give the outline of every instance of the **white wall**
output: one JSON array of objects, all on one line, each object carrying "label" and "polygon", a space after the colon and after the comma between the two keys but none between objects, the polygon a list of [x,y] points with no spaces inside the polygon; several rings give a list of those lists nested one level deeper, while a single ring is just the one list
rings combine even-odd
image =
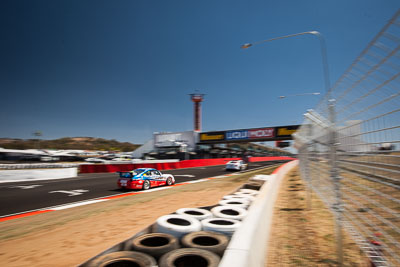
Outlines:
[{"label": "white wall", "polygon": [[252,204],[246,217],[243,221],[241,226],[235,232],[229,244],[219,265],[219,267],[229,267],[233,266],[238,267],[265,267],[265,262],[266,254],[268,250],[268,244],[275,202],[278,194],[280,184],[286,173],[298,164],[298,160],[287,163],[279,169],[278,173],[271,175],[264,184],[260,190],[260,193]]},{"label": "white wall", "polygon": [[27,181],[46,180],[53,179],[57,179],[77,177],[78,170],[75,166],[75,168],[62,168],[58,169],[54,168],[48,169],[34,169],[12,170],[0,170],[0,183],[10,182]]}]

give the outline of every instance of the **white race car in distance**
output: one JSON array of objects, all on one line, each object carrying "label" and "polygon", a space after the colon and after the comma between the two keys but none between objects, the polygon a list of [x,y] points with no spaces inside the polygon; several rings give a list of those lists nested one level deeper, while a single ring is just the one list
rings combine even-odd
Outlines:
[{"label": "white race car in distance", "polygon": [[226,163],[226,165],[225,169],[228,170],[235,170],[239,171],[247,169],[247,164],[242,160],[234,160]]}]

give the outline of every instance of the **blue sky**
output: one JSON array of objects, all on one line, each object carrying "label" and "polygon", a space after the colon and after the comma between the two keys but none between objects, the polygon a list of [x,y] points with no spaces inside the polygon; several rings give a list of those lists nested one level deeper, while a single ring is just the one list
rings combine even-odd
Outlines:
[{"label": "blue sky", "polygon": [[319,96],[302,96],[279,99],[278,96],[324,91],[320,46],[317,37],[307,35],[258,45],[246,50],[240,49],[240,45],[289,34],[313,30],[321,32],[326,40],[331,80],[332,85],[400,7],[400,1],[379,0],[283,1],[236,1],[232,0],[208,1],[169,0],[97,1],[25,1],[3,0],[0,4],[0,83],[1,93],[0,118],[0,137],[21,138],[32,138],[32,132],[39,130],[43,132],[43,140],[63,137],[90,136],[139,143],[145,142],[157,131],[184,131],[193,129],[193,107],[188,95],[196,90],[206,94],[203,104],[203,131],[297,124],[302,123],[302,114],[319,102]]}]

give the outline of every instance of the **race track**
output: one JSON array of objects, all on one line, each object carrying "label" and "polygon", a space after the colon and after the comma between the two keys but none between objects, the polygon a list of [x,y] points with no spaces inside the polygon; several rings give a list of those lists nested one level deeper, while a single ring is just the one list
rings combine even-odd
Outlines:
[{"label": "race track", "polygon": [[[1,184],[0,189],[0,217],[12,215],[71,203],[98,198],[116,195],[124,193],[122,190],[118,189],[117,184],[118,175],[113,173],[81,174],[77,177],[73,178],[53,180],[23,182],[5,183]],[[169,170],[162,173],[173,174],[177,184],[200,179],[224,175],[231,172],[225,171],[224,166],[213,166],[183,169]],[[276,161],[270,161],[266,162],[258,162],[250,163],[248,171],[280,163]]]}]

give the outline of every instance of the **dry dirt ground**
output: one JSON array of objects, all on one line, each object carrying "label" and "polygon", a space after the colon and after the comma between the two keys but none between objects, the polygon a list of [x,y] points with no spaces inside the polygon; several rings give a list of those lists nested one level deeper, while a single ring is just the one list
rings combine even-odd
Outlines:
[{"label": "dry dirt ground", "polygon": [[[168,214],[185,207],[197,207],[215,205],[223,196],[232,192],[246,181],[255,173],[251,174],[241,175],[220,179],[215,179],[210,181],[174,187],[168,190],[156,191],[112,200],[105,202],[32,216],[3,222],[0,225],[0,265],[9,267],[18,266],[75,266],[80,264],[108,248],[122,241],[127,239],[154,222],[160,216]],[[256,172],[258,173],[268,174],[272,172],[273,168]]]},{"label": "dry dirt ground", "polygon": [[[306,188],[304,183],[299,176],[297,166],[284,178],[280,187],[277,201],[274,208],[273,223],[269,245],[269,252],[267,256],[267,266],[337,266],[336,249],[335,237],[336,238],[334,219],[332,215],[315,194],[311,194],[311,209],[307,209],[307,197]],[[344,234],[343,245],[344,266],[370,266],[360,252],[356,245],[348,236]]]},{"label": "dry dirt ground", "polygon": [[[179,186],[166,190],[151,192],[112,200],[105,202],[27,217],[0,223],[0,266],[12,267],[17,266],[76,266],[112,246],[127,239],[154,222],[158,217],[175,211],[180,208],[187,207],[197,207],[215,205],[225,195],[231,193],[256,173],[263,174],[270,174],[274,168],[270,168],[245,175],[241,175],[199,183]],[[306,198],[304,185],[295,170],[284,178],[279,193],[274,214],[271,241],[267,258],[269,266],[335,266],[334,226],[331,215],[319,200],[313,195],[312,211],[306,210]],[[346,237],[345,242],[345,266],[366,266],[355,245]]]}]

